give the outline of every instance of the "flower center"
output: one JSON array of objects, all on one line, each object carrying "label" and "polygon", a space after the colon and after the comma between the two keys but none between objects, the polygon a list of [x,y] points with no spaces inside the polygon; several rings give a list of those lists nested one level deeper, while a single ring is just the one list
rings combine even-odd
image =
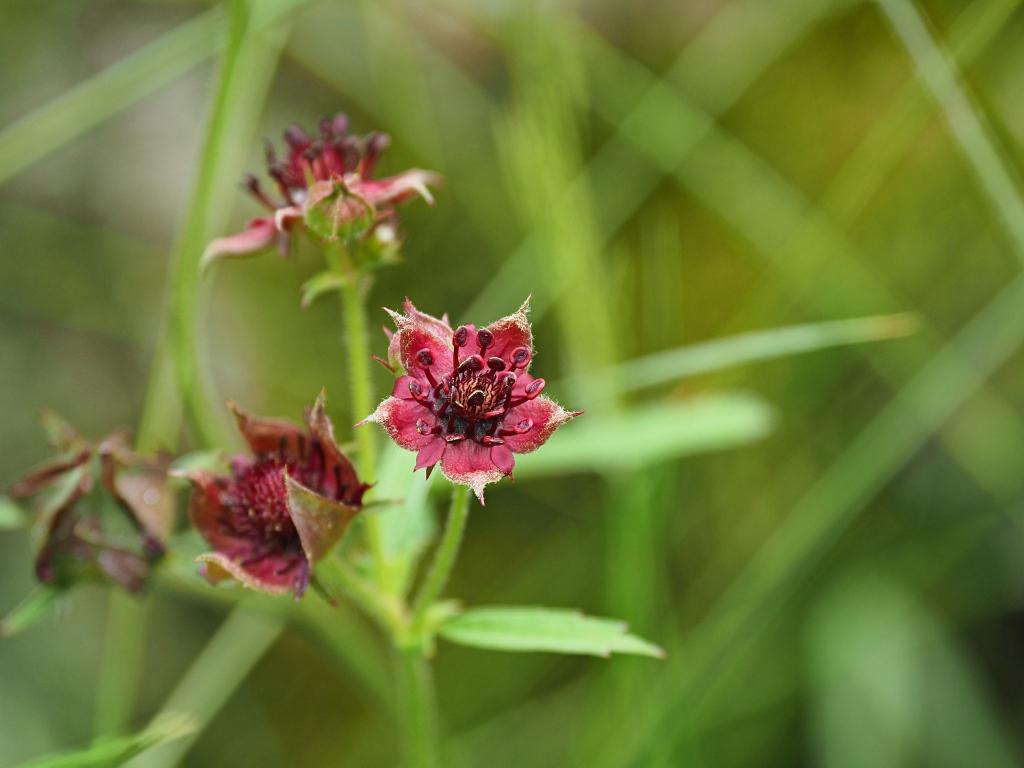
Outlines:
[{"label": "flower center", "polygon": [[524,387],[516,387],[531,357],[529,349],[522,347],[515,349],[507,360],[498,356],[484,357],[494,344],[493,334],[485,329],[477,330],[475,342],[479,352],[462,358],[462,349],[468,350],[470,333],[466,326],[460,326],[453,334],[453,371],[439,380],[433,369],[435,362],[429,349],[421,349],[415,357],[428,387],[423,386],[422,380],[414,379],[409,385],[411,395],[433,414],[433,424],[421,419],[415,424],[420,434],[438,434],[451,444],[468,438],[484,446],[502,445],[506,436],[524,434],[534,427],[531,420],[524,419],[513,425],[505,425],[506,419],[514,408],[539,396],[545,385],[544,379],[533,379]]},{"label": "flower center", "polygon": [[287,547],[299,545],[298,535],[288,510],[288,501],[285,480],[285,471],[295,477],[295,462],[284,462],[277,458],[266,458],[257,461],[235,473],[232,492],[225,500],[229,516],[222,521],[228,533],[243,538]]},{"label": "flower center", "polygon": [[[320,119],[319,136],[310,136],[297,123],[290,126],[284,135],[288,150],[287,158],[279,158],[272,144],[267,143],[266,152],[267,173],[274,182],[286,205],[300,205],[304,199],[309,180],[323,181],[355,174],[364,179],[369,178],[378,157],[388,147],[389,137],[382,133],[372,133],[364,137],[349,134],[347,116],[339,114],[334,117]],[[245,185],[256,199],[271,211],[283,207],[262,189],[256,177],[250,175],[245,178]]]}]

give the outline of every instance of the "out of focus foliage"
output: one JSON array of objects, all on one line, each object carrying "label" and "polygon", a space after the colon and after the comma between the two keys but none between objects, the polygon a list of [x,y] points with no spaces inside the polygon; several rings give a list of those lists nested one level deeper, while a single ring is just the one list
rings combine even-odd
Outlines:
[{"label": "out of focus foliage", "polygon": [[[496,489],[473,519],[451,590],[472,605],[579,605],[589,614],[615,616],[668,651],[667,661],[503,654],[440,643],[436,666],[450,765],[1012,766],[1024,761],[1024,290],[1024,209],[1018,172],[1024,157],[1024,15],[1017,0],[764,0],[528,2],[277,1],[260,4],[252,68],[270,87],[240,126],[211,209],[237,229],[256,209],[232,180],[261,165],[261,138],[344,109],[358,130],[384,129],[395,139],[384,169],[436,168],[447,178],[436,207],[403,210],[404,262],[382,272],[372,302],[395,307],[409,293],[423,309],[472,323],[509,312],[529,293],[549,391],[608,427],[552,439],[550,464]],[[138,422],[161,316],[167,266],[194,182],[224,13],[187,0],[7,1],[0,10],[0,405],[4,411],[0,482],[6,486],[47,453],[35,416],[52,406],[93,436]],[[385,652],[368,627],[339,609],[340,638],[291,628],[194,743],[188,765],[391,765],[396,757]],[[261,413],[296,414],[319,387],[344,392],[338,311],[332,300],[299,310],[300,286],[317,271],[317,259],[301,251],[292,263],[273,257],[223,265],[204,286],[201,350],[216,401],[230,397]],[[60,615],[0,644],[0,766],[89,743],[107,591],[77,589]],[[880,344],[837,348],[676,378],[613,364],[725,335],[905,310],[919,314],[917,334]],[[150,597],[139,714],[156,713],[225,612],[197,589],[157,589]],[[33,584],[27,533],[0,529],[0,610],[14,606]],[[647,421],[656,439],[632,445],[619,410],[668,402],[675,422]],[[748,409],[728,412],[742,440],[715,431],[723,402]],[[331,397],[339,426],[360,419]],[[334,640],[348,650],[343,664],[323,647]],[[285,36],[280,58],[260,50]],[[611,388],[632,374],[645,383]]]}]

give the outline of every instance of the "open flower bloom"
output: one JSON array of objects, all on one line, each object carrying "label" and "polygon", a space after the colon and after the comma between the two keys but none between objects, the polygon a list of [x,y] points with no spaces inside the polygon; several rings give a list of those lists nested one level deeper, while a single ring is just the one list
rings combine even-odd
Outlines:
[{"label": "open flower bloom", "polygon": [[193,525],[215,551],[200,556],[201,572],[213,584],[233,578],[246,586],[275,595],[290,592],[301,598],[310,581],[313,566],[333,548],[361,508],[367,485],[360,482],[353,466],[334,441],[332,425],[324,410],[324,392],[307,412],[305,429],[284,420],[254,418],[231,403],[240,430],[254,456],[234,457],[228,477],[200,471],[183,473],[196,486],[189,511]]},{"label": "open flower bloom", "polygon": [[349,135],[347,116],[341,114],[320,121],[318,138],[310,136],[296,123],[283,134],[288,150],[287,159],[278,159],[272,144],[267,147],[267,172],[276,187],[279,199],[266,192],[254,175],[247,176],[245,184],[256,200],[268,210],[268,216],[253,218],[241,233],[211,241],[203,256],[203,267],[220,258],[245,256],[276,246],[284,256],[288,250],[290,233],[305,222],[328,220],[326,226],[332,235],[356,222],[361,223],[360,231],[363,236],[374,236],[384,248],[395,239],[395,206],[417,196],[433,204],[428,185],[439,183],[441,177],[431,172],[414,168],[390,177],[374,179],[372,175],[377,159],[390,143],[387,134],[375,133],[362,137]]},{"label": "open flower bloom", "polygon": [[148,459],[131,452],[124,433],[113,434],[94,444],[53,415],[47,416],[53,444],[61,454],[30,471],[9,490],[14,499],[32,499],[35,509],[34,531],[38,546],[34,569],[40,582],[65,589],[80,580],[109,580],[134,593],[143,588],[153,563],[162,556],[173,525],[173,500],[166,483],[166,458]]},{"label": "open flower bloom", "polygon": [[400,447],[417,452],[415,469],[426,468],[428,474],[439,461],[444,475],[452,481],[471,487],[483,504],[485,486],[513,473],[516,453],[527,453],[540,447],[557,428],[579,414],[541,395],[546,382],[528,373],[533,356],[532,332],[527,318],[528,300],[518,311],[481,329],[466,324],[453,331],[447,321],[419,311],[406,299],[405,314],[390,312],[397,327],[389,342],[389,358],[405,372],[396,381],[392,392],[364,422],[379,422]]}]

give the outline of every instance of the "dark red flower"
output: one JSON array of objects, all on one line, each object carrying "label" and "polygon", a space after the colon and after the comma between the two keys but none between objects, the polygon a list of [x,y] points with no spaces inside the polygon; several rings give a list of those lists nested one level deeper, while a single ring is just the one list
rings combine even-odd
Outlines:
[{"label": "dark red flower", "polygon": [[194,526],[216,551],[199,556],[203,575],[212,583],[234,578],[248,587],[276,595],[292,591],[300,598],[309,584],[313,566],[333,548],[362,506],[362,497],[369,486],[360,482],[354,468],[335,442],[332,425],[324,410],[323,391],[306,415],[306,430],[286,420],[253,418],[235,405],[229,404],[253,456],[237,456],[232,462],[229,477],[203,472],[183,473],[196,485],[189,512]]},{"label": "dark red flower", "polygon": [[40,582],[65,588],[82,579],[111,580],[130,592],[141,590],[154,562],[162,556],[173,525],[173,500],[166,483],[167,458],[147,459],[130,451],[124,433],[115,433],[93,444],[67,424],[51,414],[46,417],[50,439],[61,454],[32,470],[9,490],[12,498],[33,499],[36,515],[34,529],[38,542],[35,570]]},{"label": "dark red flower", "polygon": [[203,256],[203,265],[220,258],[249,255],[266,249],[276,244],[283,255],[287,253],[290,233],[305,222],[320,234],[329,237],[353,222],[364,223],[363,237],[374,236],[381,248],[387,248],[396,236],[394,207],[418,195],[430,203],[434,202],[427,186],[439,183],[440,177],[432,172],[416,169],[380,179],[371,178],[376,161],[389,144],[388,134],[374,133],[362,137],[349,134],[347,116],[340,114],[320,121],[318,137],[309,136],[298,124],[291,125],[283,135],[289,151],[286,158],[279,158],[271,144],[267,148],[267,174],[274,182],[279,199],[265,191],[256,176],[246,177],[246,188],[271,215],[252,219],[241,233],[211,241]]},{"label": "dark red flower", "polygon": [[518,311],[479,330],[466,324],[453,331],[447,322],[417,310],[407,298],[404,315],[389,311],[397,327],[389,342],[389,359],[404,371],[394,385],[393,391],[363,423],[372,421],[381,424],[400,447],[418,452],[415,469],[426,468],[428,473],[438,461],[446,478],[471,487],[483,504],[484,486],[514,472],[514,454],[530,452],[541,446],[557,428],[581,413],[567,410],[541,394],[546,382],[527,373],[533,358],[532,332],[527,318],[528,300]]}]

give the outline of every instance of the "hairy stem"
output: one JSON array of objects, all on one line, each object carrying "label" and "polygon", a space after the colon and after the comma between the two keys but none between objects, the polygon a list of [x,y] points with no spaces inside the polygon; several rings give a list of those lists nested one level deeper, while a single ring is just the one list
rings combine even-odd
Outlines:
[{"label": "hairy stem", "polygon": [[402,719],[404,764],[408,768],[436,768],[440,765],[437,716],[431,667],[420,651],[412,649],[401,649],[397,651],[396,669],[398,674],[398,702]]},{"label": "hairy stem", "polygon": [[415,638],[421,634],[431,607],[441,595],[448,581],[456,560],[469,515],[469,487],[456,484],[453,488],[450,510],[442,539],[426,577],[417,596],[413,609],[412,630]]},{"label": "hairy stem", "polygon": [[[370,367],[371,357],[368,334],[364,282],[356,273],[346,275],[341,292],[352,414],[353,419],[362,419],[374,410],[373,384]],[[356,430],[359,452],[359,467],[363,482],[374,482],[376,473],[376,432],[371,425]],[[382,534],[378,518],[368,514],[363,521],[370,550],[372,554],[378,583],[383,583],[385,564]]]}]

